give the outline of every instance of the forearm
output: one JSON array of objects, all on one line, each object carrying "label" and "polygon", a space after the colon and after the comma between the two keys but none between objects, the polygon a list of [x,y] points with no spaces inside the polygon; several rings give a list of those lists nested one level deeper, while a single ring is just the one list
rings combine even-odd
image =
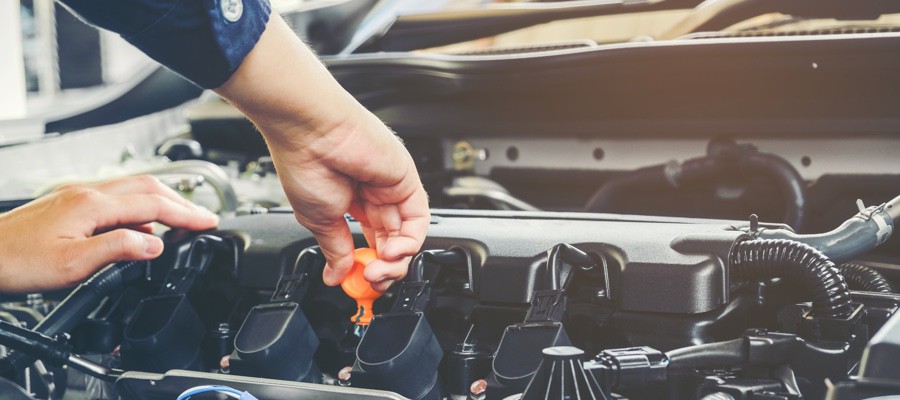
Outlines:
[{"label": "forearm", "polygon": [[201,86],[215,90],[250,118],[265,137],[279,176],[299,222],[314,234],[328,262],[322,278],[330,285],[339,284],[352,265],[354,241],[344,216],[348,212],[358,220],[368,244],[378,252],[380,258],[366,267],[366,278],[382,291],[394,280],[404,276],[409,258],[417,252],[424,239],[430,218],[427,199],[412,158],[400,141],[376,116],[367,110],[339,85],[324,66],[278,15],[271,14],[267,0],[244,2],[243,16],[213,0],[62,0],[96,23],[118,32],[155,59]]},{"label": "forearm", "polygon": [[260,40],[231,78],[215,91],[230,101],[256,124],[269,143],[290,150],[301,149],[321,138],[367,113],[352,96],[341,87],[315,55],[290,29],[280,17],[273,14]]},{"label": "forearm", "polygon": [[379,290],[386,289],[390,281],[404,277],[409,259],[421,247],[430,219],[426,195],[411,157],[397,137],[373,114],[367,110],[339,85],[315,56],[278,17],[272,16],[261,38],[232,77],[216,91],[229,100],[255,123],[265,137],[278,173],[299,222],[314,234],[327,260],[322,279],[329,285],[339,284],[352,265],[354,241],[344,216],[348,212],[358,221],[369,246],[376,249],[380,258],[367,266],[365,276]]}]

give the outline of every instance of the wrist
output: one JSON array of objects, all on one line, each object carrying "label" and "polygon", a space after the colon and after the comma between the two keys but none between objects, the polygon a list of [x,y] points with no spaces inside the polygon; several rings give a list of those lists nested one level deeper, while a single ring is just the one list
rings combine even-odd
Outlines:
[{"label": "wrist", "polygon": [[369,124],[368,119],[373,118],[377,119],[361,106],[354,107],[344,107],[342,112],[329,116],[319,115],[315,121],[310,121],[296,114],[277,117],[257,118],[251,118],[264,137],[271,151],[296,153],[304,153],[319,159],[324,158],[345,143],[352,140],[351,136],[358,134]]},{"label": "wrist", "polygon": [[289,28],[281,18],[273,15],[259,41],[230,79],[215,91],[227,99],[250,119],[264,135],[270,146],[294,150],[306,147],[322,138],[344,130],[344,126],[351,124],[361,115],[366,112],[360,104],[340,86],[308,47]]}]

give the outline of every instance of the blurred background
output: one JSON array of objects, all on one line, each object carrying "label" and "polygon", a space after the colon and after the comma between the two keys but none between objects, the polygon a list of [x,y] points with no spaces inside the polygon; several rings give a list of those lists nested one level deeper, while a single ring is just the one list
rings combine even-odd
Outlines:
[{"label": "blurred background", "polygon": [[[793,202],[764,174],[720,169],[715,177],[675,187],[662,180],[646,187],[617,187],[645,167],[679,168],[684,161],[705,157],[728,163],[756,151],[775,155],[791,168],[792,179],[818,196],[805,206],[824,215],[851,207],[857,195],[868,202],[894,196],[891,184],[869,186],[870,193],[841,195],[862,176],[882,179],[896,162],[893,124],[892,87],[878,63],[891,58],[876,51],[859,53],[866,40],[883,42],[900,30],[899,6],[888,2],[845,3],[829,0],[828,6],[801,0],[592,0],[554,1],[416,0],[271,0],[275,11],[318,53],[344,87],[403,137],[419,168],[434,207],[517,210],[583,211],[741,219],[755,211],[768,221],[787,221]],[[248,120],[212,92],[204,91],[156,63],[115,34],[90,27],[53,0],[7,0],[0,3],[0,200],[14,206],[69,182],[151,173],[211,209],[230,212],[287,205],[263,141]],[[601,204],[590,200],[614,190],[619,198]],[[866,154],[864,162],[837,155]],[[836,222],[815,218],[820,229]]]},{"label": "blurred background", "polygon": [[[51,0],[6,0],[2,6],[0,65],[0,168],[0,199],[30,198],[63,181],[109,177],[148,168],[148,158],[166,138],[186,131],[184,115],[187,103],[196,101],[201,91],[168,72],[116,34],[89,26],[64,6]],[[570,19],[537,25],[489,37],[415,50],[424,53],[464,54],[498,48],[577,42],[612,43],[661,34],[690,12],[690,8],[633,14]],[[308,24],[301,16],[318,9],[358,8],[366,12],[350,10],[347,32],[364,34],[399,16],[459,10],[474,10],[499,3],[515,3],[510,1],[464,0],[396,0],[390,1],[272,0],[273,8],[291,23]],[[319,27],[314,23],[297,30],[322,54],[349,52],[315,36]],[[346,33],[334,35],[343,39],[343,45],[353,46],[353,36]],[[126,163],[130,158],[146,161]]]}]

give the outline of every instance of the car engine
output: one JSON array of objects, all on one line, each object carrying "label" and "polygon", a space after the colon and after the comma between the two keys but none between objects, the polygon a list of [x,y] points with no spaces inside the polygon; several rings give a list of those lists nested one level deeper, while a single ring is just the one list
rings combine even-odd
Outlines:
[{"label": "car engine", "polygon": [[[367,311],[339,288],[320,283],[324,261],[310,234],[298,226],[289,209],[225,219],[217,231],[198,234],[170,230],[166,254],[150,264],[137,262],[113,264],[74,290],[44,317],[34,316],[49,307],[41,299],[30,297],[26,304],[4,303],[4,319],[37,320],[32,330],[5,330],[0,341],[13,350],[2,361],[3,371],[30,381],[31,390],[60,390],[59,378],[81,376],[88,398],[171,399],[191,386],[224,385],[267,399],[312,398],[433,399],[579,398],[768,399],[830,398],[847,399],[896,391],[894,357],[899,350],[900,319],[895,312],[900,302],[891,281],[873,268],[847,263],[889,238],[900,209],[900,198],[863,209],[828,234],[798,235],[785,225],[736,221],[566,213],[436,210],[423,251],[411,261],[409,277],[378,297]],[[365,243],[357,223],[349,221],[358,242]]]},{"label": "car engine", "polygon": [[[900,393],[900,240],[894,232],[900,213],[898,159],[900,27],[843,23],[900,11],[884,2],[861,2],[862,12],[830,0],[821,9],[802,2],[707,1],[725,10],[673,38],[607,43],[583,42],[454,53],[418,51],[564,18],[685,9],[694,23],[710,11],[697,1],[590,1],[499,6],[482,12],[397,17],[390,29],[360,41],[339,21],[362,20],[375,1],[336,1],[286,17],[300,36],[306,34],[340,84],[398,133],[413,157],[430,197],[433,218],[423,248],[411,259],[407,276],[382,293],[350,278],[337,288],[323,285],[324,259],[311,233],[299,225],[277,182],[277,172],[257,129],[239,112],[210,92],[182,106],[172,97],[194,98],[199,90],[160,67],[133,89],[167,101],[144,118],[150,135],[123,121],[146,113],[129,93],[83,113],[47,122],[57,141],[0,148],[0,169],[23,179],[0,179],[0,192],[47,194],[66,173],[101,169],[91,157],[64,158],[75,149],[91,149],[119,175],[149,174],[222,216],[218,229],[204,232],[165,231],[165,253],[155,261],[113,263],[70,291],[0,296],[0,396],[4,399],[402,399],[425,400],[640,399],[705,400],[896,399]],[[773,11],[793,17],[754,28],[726,30],[733,23]],[[372,256],[358,223],[348,216],[360,270]],[[830,29],[781,29],[805,18],[842,22]],[[30,199],[0,200],[0,212],[11,211]],[[46,154],[54,154],[62,169],[47,168]],[[318,31],[329,31],[328,41],[314,39]],[[360,46],[348,55],[345,41]]]}]

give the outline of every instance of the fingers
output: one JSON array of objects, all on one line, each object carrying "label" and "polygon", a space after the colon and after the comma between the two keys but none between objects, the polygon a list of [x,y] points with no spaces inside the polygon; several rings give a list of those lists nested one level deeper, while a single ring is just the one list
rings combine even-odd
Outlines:
[{"label": "fingers", "polygon": [[376,290],[386,290],[392,281],[401,279],[406,275],[411,258],[422,246],[430,220],[427,204],[427,198],[422,187],[402,203],[376,206],[370,204],[366,206],[367,217],[371,227],[374,231],[379,253],[379,260],[374,261],[367,266],[364,276]]},{"label": "fingers", "polygon": [[157,257],[163,252],[163,243],[161,239],[155,236],[128,229],[119,229],[112,231],[86,238],[72,241],[68,246],[66,253],[70,255],[69,262],[64,264],[66,269],[60,274],[59,278],[65,280],[64,284],[68,286],[73,285],[84,280],[99,268],[113,262],[128,260],[149,260]]},{"label": "fingers", "polygon": [[382,259],[375,260],[368,264],[364,272],[364,278],[369,281],[374,289],[382,291],[386,290],[394,281],[401,279],[406,275],[411,257],[407,257],[394,261],[386,261]]},{"label": "fingers", "polygon": [[129,226],[126,226],[125,228],[148,234],[153,234],[154,232],[154,227],[152,223],[147,223],[143,224]]},{"label": "fingers", "polygon": [[[398,225],[388,226],[389,236],[385,242],[380,255],[383,260],[394,260],[404,257],[413,256],[421,247],[424,241],[430,221],[430,215],[428,208],[427,197],[423,189],[421,185],[407,200],[399,204],[395,211],[400,220]],[[390,224],[397,224],[397,221],[391,219],[396,216],[390,215],[386,221]]]},{"label": "fingers", "polygon": [[367,243],[369,247],[375,249],[377,253],[378,249],[376,235],[376,234],[373,228],[367,225],[360,223],[360,226]]},{"label": "fingers", "polygon": [[87,185],[73,185],[60,189],[60,193],[64,195],[70,205],[80,205],[82,210],[96,223],[95,232],[102,232],[109,229],[127,226],[142,231],[150,232],[148,223],[158,222],[177,228],[196,230],[203,230],[215,227],[218,223],[218,216],[190,202],[152,176],[133,176]]},{"label": "fingers", "polygon": [[[163,252],[163,240],[152,235],[152,222],[159,222],[174,227],[198,230],[216,227],[218,217],[208,211],[197,208],[154,179],[147,177],[130,177],[102,183],[73,185],[59,189],[13,212],[4,214],[1,222],[5,226],[0,231],[0,253],[18,256],[8,264],[16,267],[0,269],[3,276],[0,288],[19,291],[49,290],[77,284],[101,267],[115,261],[154,259]],[[26,238],[20,238],[22,232],[29,232]],[[19,271],[32,271],[26,275]]]},{"label": "fingers", "polygon": [[95,235],[111,231],[115,229],[121,228],[133,230],[143,233],[152,234],[154,231],[154,227],[152,223],[146,223],[144,224],[127,225],[118,227],[113,227],[102,229],[95,230],[94,233]]},{"label": "fingers", "polygon": [[176,203],[189,207],[198,207],[184,198],[172,189],[164,184],[158,179],[150,175],[142,175],[140,176],[131,176],[107,181],[93,185],[98,190],[104,193],[112,195],[141,194],[155,194],[163,196]]},{"label": "fingers", "polygon": [[[427,202],[423,193],[413,195],[404,205],[388,204],[379,206],[369,203],[362,205],[363,212],[359,212],[359,206],[351,207],[351,212],[360,223],[361,229],[369,245],[379,251],[379,258],[368,265],[364,272],[365,279],[372,283],[372,287],[378,290],[386,290],[394,280],[402,279],[406,274],[411,258],[421,247],[430,218],[427,211]],[[327,285],[337,285],[343,280],[353,263],[353,244],[352,237],[343,218],[327,229],[306,226],[313,232],[327,259],[327,264],[323,274],[323,279]],[[425,208],[424,215],[416,212],[416,202]],[[393,253],[385,256],[380,249],[393,248]]]},{"label": "fingers", "polygon": [[351,203],[349,214],[359,222],[362,231],[368,245],[377,251],[378,247],[377,247],[375,231],[370,224],[367,216],[365,212],[365,207],[360,202],[358,198]]},{"label": "fingers", "polygon": [[323,271],[323,280],[326,285],[333,286],[340,284],[353,265],[353,254],[354,248],[353,239],[345,220],[342,218],[327,226],[312,226],[304,224],[311,231],[318,242],[326,259],[326,265]]},{"label": "fingers", "polygon": [[381,257],[380,252],[387,238],[387,233],[382,222],[382,214],[381,216],[382,207],[370,203],[366,203],[365,207],[368,222],[368,226],[372,229],[372,240],[368,242],[370,246],[375,248],[379,253],[379,257]]},{"label": "fingers", "polygon": [[156,194],[126,194],[128,195],[107,196],[100,201],[93,208],[95,212],[95,220],[99,229],[128,225],[138,225],[153,222],[159,222],[174,228],[183,228],[193,230],[203,230],[215,227],[219,219],[211,212],[201,209],[182,205],[164,196]]}]

